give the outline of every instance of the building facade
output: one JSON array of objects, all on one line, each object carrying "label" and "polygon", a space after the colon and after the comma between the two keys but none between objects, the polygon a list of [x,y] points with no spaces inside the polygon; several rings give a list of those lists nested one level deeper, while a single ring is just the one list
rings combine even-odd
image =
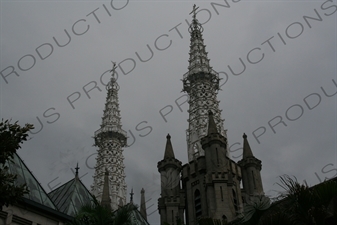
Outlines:
[{"label": "building facade", "polygon": [[194,5],[192,22],[189,27],[190,36],[190,47],[188,72],[183,75],[183,91],[189,95],[189,114],[187,134],[187,145],[188,163],[182,166],[182,162],[175,158],[170,136],[167,137],[164,159],[158,162],[158,170],[161,175],[161,196],[158,200],[158,209],[160,214],[161,224],[167,223],[171,225],[176,225],[180,220],[188,225],[196,225],[201,218],[210,218],[220,220],[231,221],[237,219],[243,210],[243,203],[249,201],[249,196],[263,195],[263,187],[260,173],[261,169],[261,161],[254,157],[245,134],[244,135],[243,159],[237,163],[229,158],[227,137],[221,117],[221,112],[217,98],[217,94],[219,90],[219,75],[210,65],[202,35],[203,28],[196,18],[196,9]]}]

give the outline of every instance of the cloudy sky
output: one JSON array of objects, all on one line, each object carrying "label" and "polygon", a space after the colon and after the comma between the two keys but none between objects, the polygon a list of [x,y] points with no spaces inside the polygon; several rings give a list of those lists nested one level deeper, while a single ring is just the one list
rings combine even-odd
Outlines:
[{"label": "cloudy sky", "polygon": [[277,196],[279,176],[284,174],[293,175],[301,182],[306,180],[310,186],[337,175],[336,145],[337,105],[336,49],[337,43],[337,1],[227,1],[177,1],[79,1],[16,1],[1,1],[0,24],[1,57],[0,66],[0,117],[17,121],[21,124],[32,123],[36,126],[30,139],[18,153],[48,192],[74,177],[72,169],[79,163],[82,180],[90,190],[95,162],[95,150],[92,137],[100,125],[106,96],[105,84],[108,80],[112,60],[117,62],[118,82],[120,86],[119,97],[123,127],[128,133],[130,146],[124,150],[128,192],[133,188],[136,193],[134,202],[139,203],[141,187],[145,187],[148,207],[149,221],[153,224],[159,224],[159,217],[156,211],[160,186],[156,163],[163,158],[167,132],[171,135],[175,154],[183,163],[187,163],[186,136],[188,107],[182,88],[182,75],[187,72],[189,45],[188,21],[193,4],[200,6],[197,18],[203,23],[205,44],[213,69],[219,72],[222,79],[222,90],[218,94],[232,157],[236,162],[241,158],[242,134],[246,133],[255,156],[263,161],[262,175],[265,193],[271,196]]}]

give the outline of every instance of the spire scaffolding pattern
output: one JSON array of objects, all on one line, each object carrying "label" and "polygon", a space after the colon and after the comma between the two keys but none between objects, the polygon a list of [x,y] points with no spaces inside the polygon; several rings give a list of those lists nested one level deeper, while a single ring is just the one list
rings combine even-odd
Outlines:
[{"label": "spire scaffolding pattern", "polygon": [[112,76],[110,81],[107,86],[107,95],[104,112],[102,119],[101,128],[95,132],[94,138],[95,140],[95,144],[98,148],[93,185],[92,186],[92,194],[96,197],[98,201],[101,201],[103,191],[105,170],[107,168],[109,176],[108,178],[110,191],[109,189],[112,210],[116,210],[120,203],[126,204],[126,189],[127,189],[125,181],[123,149],[127,144],[127,133],[122,128],[119,106],[118,99],[118,93],[119,87],[116,81],[115,64],[113,62]]},{"label": "spire scaffolding pattern", "polygon": [[183,91],[188,93],[189,97],[189,117],[188,121],[189,125],[187,133],[188,160],[191,161],[200,156],[204,155],[204,151],[201,146],[200,142],[201,138],[207,135],[208,115],[210,109],[213,113],[214,121],[220,134],[226,137],[226,130],[224,130],[223,121],[221,118],[221,111],[219,108],[219,102],[217,99],[217,94],[220,89],[219,84],[220,79],[218,73],[211,68],[205,47],[203,38],[202,36],[203,28],[196,18],[197,11],[195,4],[193,10],[193,18],[189,28],[190,36],[191,34],[190,42],[189,63],[188,72],[183,75]]}]

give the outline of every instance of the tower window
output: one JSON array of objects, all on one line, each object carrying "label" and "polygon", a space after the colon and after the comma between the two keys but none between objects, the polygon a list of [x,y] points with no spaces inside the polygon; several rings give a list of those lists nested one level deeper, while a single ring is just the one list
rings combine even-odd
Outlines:
[{"label": "tower window", "polygon": [[237,213],[238,211],[238,204],[235,190],[233,189],[232,188],[233,202],[234,208]]},{"label": "tower window", "polygon": [[194,198],[195,208],[196,218],[199,218],[202,214],[201,202],[201,198],[200,191],[197,189],[194,194]]},{"label": "tower window", "polygon": [[254,188],[255,190],[256,188],[256,183],[254,173],[254,171],[250,171],[252,172],[252,177]]},{"label": "tower window", "polygon": [[220,186],[221,200],[222,201],[224,201],[223,197],[223,193],[222,186]]}]

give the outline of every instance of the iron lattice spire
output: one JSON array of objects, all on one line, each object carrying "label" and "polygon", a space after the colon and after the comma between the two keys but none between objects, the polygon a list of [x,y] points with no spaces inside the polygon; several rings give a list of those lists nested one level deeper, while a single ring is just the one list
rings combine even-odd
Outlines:
[{"label": "iron lattice spire", "polygon": [[190,41],[189,61],[188,72],[183,75],[183,91],[188,93],[189,97],[189,117],[188,121],[189,125],[187,133],[188,160],[191,161],[200,156],[204,155],[204,151],[201,146],[200,142],[201,138],[207,135],[208,115],[210,109],[213,113],[214,120],[220,134],[226,137],[226,131],[224,130],[223,121],[221,118],[221,111],[219,108],[219,102],[217,99],[217,94],[220,89],[219,84],[220,79],[218,73],[211,68],[205,47],[203,38],[202,36],[203,28],[196,18],[197,10],[198,8],[194,5],[192,13],[193,13],[193,18],[189,27],[189,31],[191,36]]},{"label": "iron lattice spire", "polygon": [[103,191],[105,170],[107,168],[109,176],[109,191],[111,202],[111,206],[112,210],[116,210],[121,203],[126,204],[126,191],[127,189],[125,181],[123,149],[127,144],[127,133],[122,128],[118,99],[118,94],[119,86],[116,81],[115,64],[113,62],[112,75],[111,79],[106,87],[107,89],[107,95],[104,112],[102,119],[101,128],[95,132],[94,138],[95,140],[95,144],[98,148],[93,185],[92,186],[92,194],[96,197],[98,201],[101,201]]}]

